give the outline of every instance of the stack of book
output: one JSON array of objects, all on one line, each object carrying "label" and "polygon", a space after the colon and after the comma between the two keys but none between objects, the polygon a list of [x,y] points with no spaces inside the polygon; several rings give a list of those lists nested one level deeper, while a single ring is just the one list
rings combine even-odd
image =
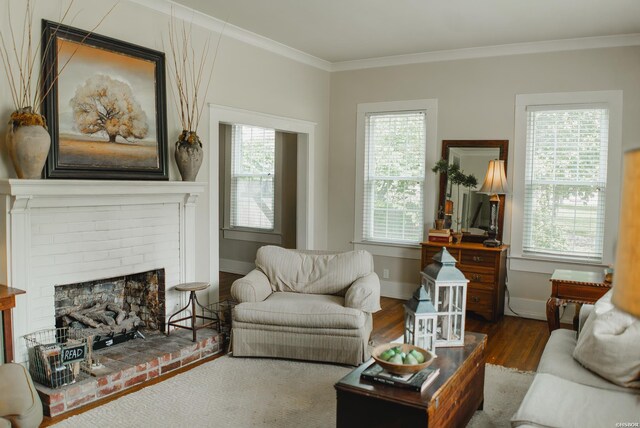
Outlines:
[{"label": "stack of book", "polygon": [[436,242],[449,243],[453,240],[450,229],[429,229],[428,238],[429,241]]},{"label": "stack of book", "polygon": [[393,374],[388,372],[375,362],[362,372],[361,377],[374,382],[382,383],[396,387],[420,392],[433,382],[439,373],[439,368],[429,367],[415,373],[402,375]]}]

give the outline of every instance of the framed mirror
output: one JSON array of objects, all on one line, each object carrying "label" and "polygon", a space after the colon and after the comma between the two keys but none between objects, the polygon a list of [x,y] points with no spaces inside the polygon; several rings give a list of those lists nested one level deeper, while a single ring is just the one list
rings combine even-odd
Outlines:
[{"label": "framed mirror", "polygon": [[[445,213],[449,227],[457,230],[457,223],[460,222],[463,235],[463,242],[482,242],[486,239],[490,221],[489,196],[478,192],[484,181],[490,159],[496,159],[505,160],[505,173],[507,169],[508,140],[442,140],[442,158],[446,160],[449,165],[456,164],[465,175],[474,174],[479,184],[473,188],[468,189],[462,186],[457,186],[447,180],[446,174],[440,174],[440,188],[438,204],[438,211]],[[505,199],[505,195],[499,195],[500,201],[497,223],[498,227],[497,239],[502,242]]]}]

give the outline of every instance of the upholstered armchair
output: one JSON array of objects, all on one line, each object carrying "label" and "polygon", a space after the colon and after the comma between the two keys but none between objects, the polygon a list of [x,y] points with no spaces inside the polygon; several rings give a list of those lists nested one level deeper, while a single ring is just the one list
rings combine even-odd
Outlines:
[{"label": "upholstered armchair", "polygon": [[9,363],[0,365],[0,427],[29,428],[34,428],[39,426],[43,419],[43,410],[41,401],[30,376],[27,370],[22,365],[13,363]]},{"label": "upholstered armchair", "polygon": [[373,257],[366,251],[335,253],[290,250],[272,246],[266,246],[258,249],[255,269],[232,285],[231,294],[238,303],[233,309],[232,322],[232,351],[234,356],[275,357],[330,362],[357,365],[369,358],[368,343],[372,327],[372,314],[380,309],[380,285],[378,277],[373,271]]}]

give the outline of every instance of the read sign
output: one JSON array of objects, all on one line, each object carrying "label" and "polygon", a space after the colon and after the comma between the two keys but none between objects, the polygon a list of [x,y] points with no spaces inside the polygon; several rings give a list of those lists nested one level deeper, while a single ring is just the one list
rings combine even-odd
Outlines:
[{"label": "read sign", "polygon": [[61,357],[62,363],[65,364],[84,360],[86,355],[86,344],[81,344],[83,345],[78,345],[66,346],[62,348]]}]

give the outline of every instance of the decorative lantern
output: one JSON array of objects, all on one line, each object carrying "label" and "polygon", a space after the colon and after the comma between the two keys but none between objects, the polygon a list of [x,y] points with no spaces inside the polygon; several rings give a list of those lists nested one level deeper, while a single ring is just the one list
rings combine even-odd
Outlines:
[{"label": "decorative lantern", "polygon": [[424,287],[420,286],[414,293],[412,298],[405,303],[405,325],[404,342],[410,344],[417,346],[432,352],[435,352],[435,329],[437,317],[436,311]]},{"label": "decorative lantern", "polygon": [[444,246],[441,251],[433,257],[434,262],[425,267],[421,273],[422,279],[422,286],[427,292],[428,296],[434,303],[437,316],[435,346],[464,346],[466,299],[466,290],[468,282],[463,273],[455,267],[456,261]]}]

